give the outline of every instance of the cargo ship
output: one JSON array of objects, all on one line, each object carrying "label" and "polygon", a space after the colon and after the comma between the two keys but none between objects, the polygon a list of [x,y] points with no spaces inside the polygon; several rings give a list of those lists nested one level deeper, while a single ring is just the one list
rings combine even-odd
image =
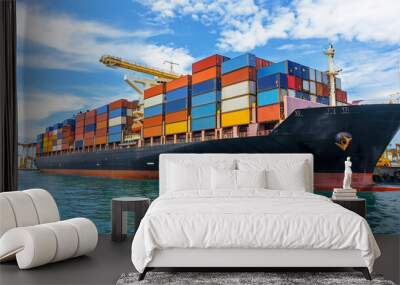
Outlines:
[{"label": "cargo ship", "polygon": [[36,165],[41,171],[60,174],[70,174],[135,179],[158,179],[158,158],[161,153],[314,153],[315,189],[330,190],[342,184],[345,157],[350,156],[353,162],[353,186],[365,191],[400,190],[395,187],[385,187],[374,184],[372,177],[376,162],[400,127],[400,104],[354,105],[347,104],[347,93],[341,89],[340,79],[336,77],[337,72],[333,68],[334,48],[330,47],[327,51],[329,68],[328,72],[322,72],[288,60],[274,63],[251,54],[245,54],[232,59],[219,55],[213,55],[192,64],[192,75],[181,76],[153,84],[144,90],[143,101],[132,102],[122,99],[93,110],[77,114],[74,118],[47,128],[45,132],[38,135]]}]

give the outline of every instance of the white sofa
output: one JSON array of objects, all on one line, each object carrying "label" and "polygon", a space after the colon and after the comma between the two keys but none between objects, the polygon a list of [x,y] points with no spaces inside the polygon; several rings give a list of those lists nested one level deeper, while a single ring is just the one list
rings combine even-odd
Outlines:
[{"label": "white sofa", "polygon": [[98,234],[96,226],[89,220],[85,218],[77,218],[61,221],[57,205],[50,193],[42,189],[30,189],[24,191],[4,192],[0,194],[0,262],[16,259],[20,269],[27,269],[62,260],[86,254],[94,250],[96,247],[98,239]]}]

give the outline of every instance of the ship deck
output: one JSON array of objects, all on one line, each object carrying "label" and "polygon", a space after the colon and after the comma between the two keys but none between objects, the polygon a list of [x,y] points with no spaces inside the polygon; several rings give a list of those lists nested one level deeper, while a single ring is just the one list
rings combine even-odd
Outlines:
[{"label": "ship deck", "polygon": [[[0,265],[0,283],[5,285],[30,284],[115,284],[122,273],[135,271],[130,258],[131,238],[119,243],[111,242],[109,235],[101,235],[96,250],[87,256],[84,256],[28,270],[19,270],[15,262],[9,262]],[[376,261],[374,268],[374,273],[383,274],[386,279],[391,280],[398,284],[400,281],[400,273],[397,268],[400,268],[400,235],[376,235],[375,237],[382,252],[382,256]],[[330,271],[341,271],[349,269],[334,268]],[[309,269],[306,271],[314,271]]]}]

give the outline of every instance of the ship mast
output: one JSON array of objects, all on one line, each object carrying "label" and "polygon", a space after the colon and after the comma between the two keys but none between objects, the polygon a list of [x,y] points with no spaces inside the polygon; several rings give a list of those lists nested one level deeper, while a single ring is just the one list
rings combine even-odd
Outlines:
[{"label": "ship mast", "polygon": [[330,88],[330,105],[335,107],[336,105],[336,95],[335,88],[336,90],[335,82],[335,78],[341,71],[341,69],[337,70],[336,71],[334,67],[334,63],[333,59],[335,54],[335,50],[333,47],[332,43],[329,43],[329,48],[325,51],[325,55],[327,55],[328,61],[328,69],[327,74],[329,78]]}]

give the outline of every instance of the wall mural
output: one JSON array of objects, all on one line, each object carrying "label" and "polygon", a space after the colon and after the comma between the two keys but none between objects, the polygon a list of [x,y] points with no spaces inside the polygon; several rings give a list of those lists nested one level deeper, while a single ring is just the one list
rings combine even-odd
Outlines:
[{"label": "wall mural", "polygon": [[[110,232],[110,198],[121,196],[145,196],[154,199],[158,194],[158,154],[167,152],[184,153],[314,153],[314,185],[317,193],[331,197],[333,188],[342,186],[345,159],[350,156],[352,164],[352,187],[357,189],[358,196],[367,199],[367,219],[375,233],[400,233],[400,173],[398,162],[400,158],[400,105],[396,96],[388,96],[396,92],[395,61],[382,63],[378,58],[391,58],[400,47],[387,40],[379,33],[379,38],[366,40],[356,33],[346,37],[333,24],[324,36],[310,27],[308,33],[301,35],[301,20],[296,18],[282,31],[272,24],[289,16],[273,13],[276,8],[250,3],[256,12],[251,13],[238,3],[234,14],[217,5],[189,7],[182,3],[161,6],[157,1],[138,2],[125,0],[115,3],[104,1],[17,1],[18,38],[19,162],[19,189],[38,187],[49,190],[57,201],[63,218],[82,216],[94,221],[102,233]],[[263,19],[260,32],[255,31],[253,26],[239,27],[236,22],[255,23],[263,15],[262,11],[270,11],[273,16]],[[333,59],[342,70],[335,67]]]}]

